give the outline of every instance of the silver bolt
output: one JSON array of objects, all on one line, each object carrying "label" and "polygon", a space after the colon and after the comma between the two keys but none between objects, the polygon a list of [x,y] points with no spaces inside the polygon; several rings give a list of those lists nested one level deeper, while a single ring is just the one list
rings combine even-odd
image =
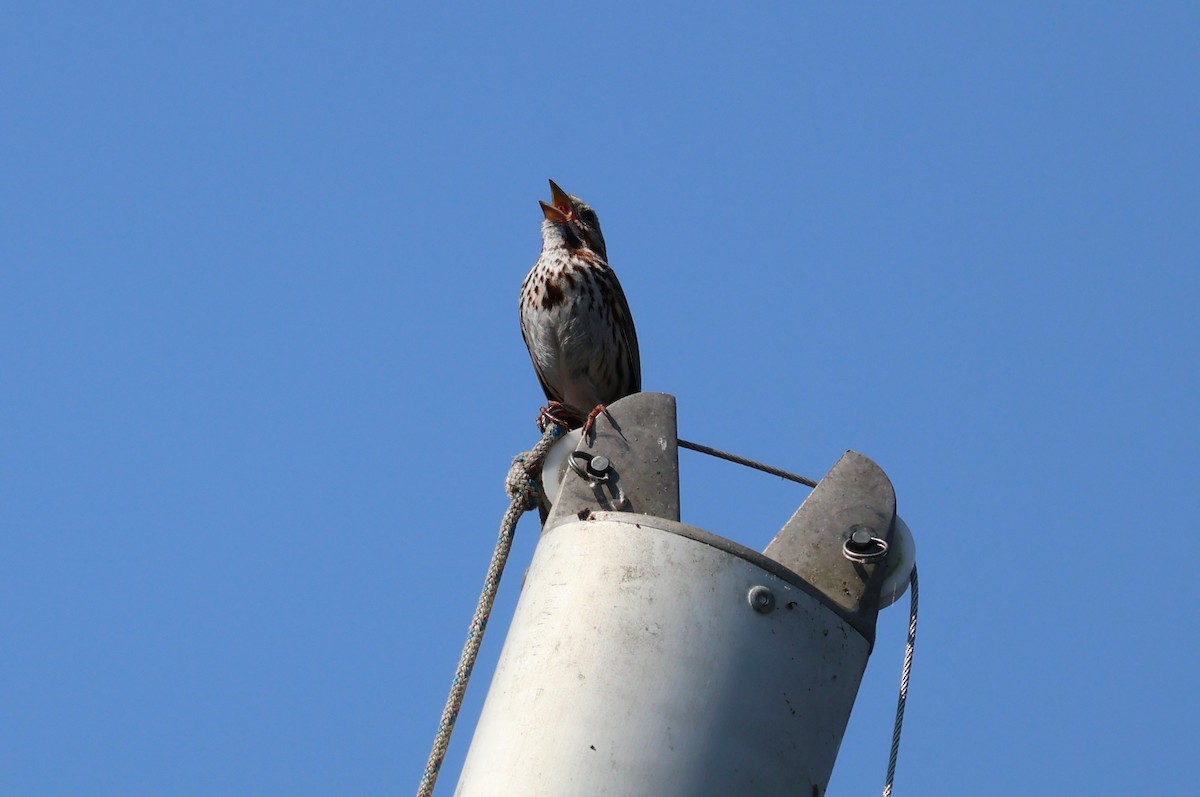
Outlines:
[{"label": "silver bolt", "polygon": [[588,470],[595,475],[602,475],[609,469],[610,463],[608,459],[600,454],[592,458],[588,465]]},{"label": "silver bolt", "polygon": [[868,546],[871,542],[873,538],[873,530],[869,528],[859,528],[852,532],[850,539],[855,546],[862,548]]},{"label": "silver bolt", "polygon": [[755,611],[761,614],[769,614],[775,607],[775,598],[771,590],[767,586],[758,585],[751,588],[748,594],[747,598],[750,605]]}]

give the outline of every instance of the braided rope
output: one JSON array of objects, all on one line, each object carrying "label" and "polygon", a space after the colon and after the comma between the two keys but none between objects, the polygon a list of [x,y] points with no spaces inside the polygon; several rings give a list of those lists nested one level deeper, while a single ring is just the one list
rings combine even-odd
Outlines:
[{"label": "braided rope", "polygon": [[505,481],[506,492],[512,500],[502,519],[497,543],[485,577],[484,584],[452,682],[450,690],[416,797],[431,797],[482,641],[513,539],[517,522],[524,512],[537,506],[538,485],[537,478],[542,461],[551,446],[564,430],[550,423],[533,450],[516,456]]},{"label": "braided rope", "polygon": [[918,580],[915,562],[910,578],[910,617],[894,728],[885,786],[882,793],[884,797],[891,797],[898,755],[901,731],[906,703],[917,627],[918,607]]}]

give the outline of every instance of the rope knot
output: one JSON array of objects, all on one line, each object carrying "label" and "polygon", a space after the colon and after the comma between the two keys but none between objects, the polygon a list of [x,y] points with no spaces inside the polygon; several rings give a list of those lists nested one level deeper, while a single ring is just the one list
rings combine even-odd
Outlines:
[{"label": "rope knot", "polygon": [[565,433],[565,428],[551,423],[544,431],[542,436],[532,450],[520,454],[515,457],[505,480],[506,494],[515,502],[519,502],[522,510],[527,511],[538,506],[538,498],[541,492],[539,479],[542,463],[549,449],[555,441]]},{"label": "rope knot", "polygon": [[505,480],[505,489],[508,496],[515,502],[520,502],[522,510],[530,510],[537,506],[540,489],[531,467],[527,464],[533,452],[526,452],[515,457]]}]

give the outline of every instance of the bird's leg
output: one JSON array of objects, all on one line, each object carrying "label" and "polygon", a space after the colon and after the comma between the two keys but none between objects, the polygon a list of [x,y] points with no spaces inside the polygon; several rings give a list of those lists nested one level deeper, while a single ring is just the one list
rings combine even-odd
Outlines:
[{"label": "bird's leg", "polygon": [[612,420],[605,405],[599,403],[587,416],[582,428],[582,438],[587,439],[590,434],[594,442],[594,425],[597,418],[602,414]]},{"label": "bird's leg", "polygon": [[569,419],[576,414],[569,407],[558,401],[550,400],[546,406],[540,408],[537,418],[537,424],[539,431],[544,432],[550,423],[556,425],[565,430],[571,429]]}]

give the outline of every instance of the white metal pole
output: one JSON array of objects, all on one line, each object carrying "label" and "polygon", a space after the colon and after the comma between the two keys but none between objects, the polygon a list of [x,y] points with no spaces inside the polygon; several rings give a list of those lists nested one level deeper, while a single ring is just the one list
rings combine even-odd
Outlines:
[{"label": "white metal pole", "polygon": [[751,797],[823,796],[873,642],[886,556],[894,525],[895,494],[885,474],[867,458],[849,451],[817,486],[762,554],[680,521],[674,397],[642,392],[616,402],[598,421],[594,439],[547,458],[561,463],[562,484],[549,511],[455,794],[461,797]]},{"label": "white metal pole", "polygon": [[685,524],[627,513],[599,512],[590,519],[557,525],[540,540],[455,794],[464,797],[532,797],[536,795],[682,797],[686,795],[779,796],[823,794],[869,653],[870,643],[794,576],[762,555]]}]

